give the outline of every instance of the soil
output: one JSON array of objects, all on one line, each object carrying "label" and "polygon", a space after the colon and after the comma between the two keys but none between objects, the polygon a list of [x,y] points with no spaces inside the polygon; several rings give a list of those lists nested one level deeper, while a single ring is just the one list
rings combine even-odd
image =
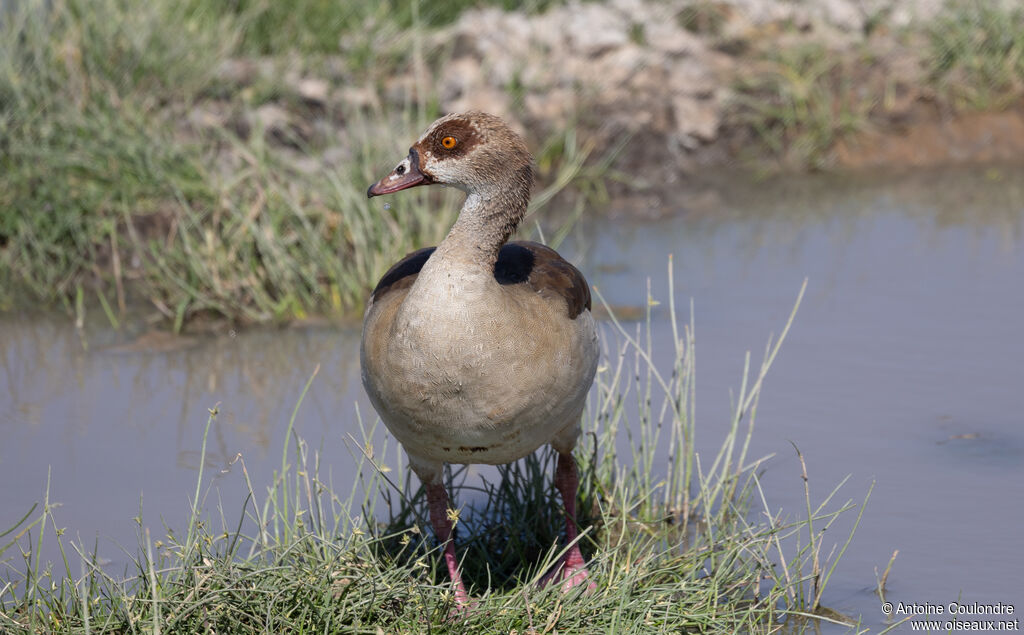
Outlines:
[{"label": "soil", "polygon": [[1006,112],[980,112],[943,115],[932,108],[927,109],[915,120],[900,124],[891,124],[885,128],[865,131],[839,141],[834,148],[835,166],[842,168],[873,168],[893,166],[922,167],[961,163],[983,163],[1011,160],[1024,157],[1024,107]]}]

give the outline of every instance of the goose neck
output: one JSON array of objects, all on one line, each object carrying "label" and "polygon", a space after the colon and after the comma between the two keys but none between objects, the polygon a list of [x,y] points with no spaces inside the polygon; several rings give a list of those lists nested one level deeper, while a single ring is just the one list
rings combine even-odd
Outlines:
[{"label": "goose neck", "polygon": [[504,193],[498,188],[470,190],[458,218],[446,237],[438,247],[438,255],[444,258],[452,258],[470,262],[489,269],[493,268],[501,248],[507,241],[525,215],[529,199],[529,192]]}]

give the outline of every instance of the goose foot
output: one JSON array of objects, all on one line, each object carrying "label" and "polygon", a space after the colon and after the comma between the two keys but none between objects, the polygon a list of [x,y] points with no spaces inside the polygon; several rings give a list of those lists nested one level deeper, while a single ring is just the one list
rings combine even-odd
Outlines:
[{"label": "goose foot", "polygon": [[425,484],[427,494],[430,518],[437,540],[444,545],[443,555],[453,584],[456,607],[452,613],[463,616],[473,609],[478,603],[471,599],[461,578],[452,538],[453,526],[448,507],[449,500],[443,484]]},{"label": "goose foot", "polygon": [[589,579],[589,572],[584,563],[578,547],[574,546],[572,550],[563,557],[538,583],[538,587],[545,587],[552,583],[560,584],[563,592],[567,592],[578,586],[586,585],[586,592],[593,592],[596,588],[596,583]]},{"label": "goose foot", "polygon": [[555,567],[540,580],[540,586],[546,586],[554,582],[560,582],[564,593],[575,587],[585,584],[588,592],[596,590],[596,583],[588,579],[589,574],[578,543],[574,542],[578,536],[576,520],[576,498],[578,486],[578,475],[575,461],[571,454],[560,452],[557,462],[554,483],[564,502],[566,521],[566,540],[573,544]]}]

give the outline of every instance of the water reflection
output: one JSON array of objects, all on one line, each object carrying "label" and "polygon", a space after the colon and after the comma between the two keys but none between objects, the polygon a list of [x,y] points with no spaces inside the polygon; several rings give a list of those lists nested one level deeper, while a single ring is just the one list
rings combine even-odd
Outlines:
[{"label": "water reflection", "polygon": [[[218,435],[228,430],[247,446],[265,452],[280,440],[273,437],[282,419],[286,419],[305,380],[300,373],[322,364],[319,384],[347,388],[358,374],[358,357],[352,354],[358,342],[357,329],[255,330],[229,336],[195,337],[193,346],[171,351],[150,351],[96,323],[86,326],[88,349],[68,320],[59,315],[6,315],[0,318],[0,388],[7,398],[0,415],[0,424],[11,430],[47,425],[61,430],[62,444],[74,449],[74,438],[94,431],[93,425],[115,425],[120,436],[158,426],[174,431],[174,445],[180,467],[195,467],[194,460],[185,459],[197,450],[192,432],[206,410],[221,401],[221,426],[214,427]],[[213,446],[217,458],[234,456],[217,437]],[[315,410],[324,405],[316,390],[308,407]],[[102,410],[104,423],[89,415]]]}]

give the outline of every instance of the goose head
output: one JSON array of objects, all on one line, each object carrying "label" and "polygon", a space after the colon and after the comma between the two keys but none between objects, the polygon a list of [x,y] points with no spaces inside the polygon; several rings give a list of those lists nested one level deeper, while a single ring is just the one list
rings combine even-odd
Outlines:
[{"label": "goose head", "polygon": [[533,178],[532,158],[522,137],[516,133],[500,118],[486,113],[475,111],[448,115],[435,121],[412,146],[407,157],[401,161],[391,173],[370,187],[367,193],[368,197],[388,194],[416,186],[437,183],[456,187],[470,194],[484,194],[490,191],[508,194],[525,192],[527,198]]}]

